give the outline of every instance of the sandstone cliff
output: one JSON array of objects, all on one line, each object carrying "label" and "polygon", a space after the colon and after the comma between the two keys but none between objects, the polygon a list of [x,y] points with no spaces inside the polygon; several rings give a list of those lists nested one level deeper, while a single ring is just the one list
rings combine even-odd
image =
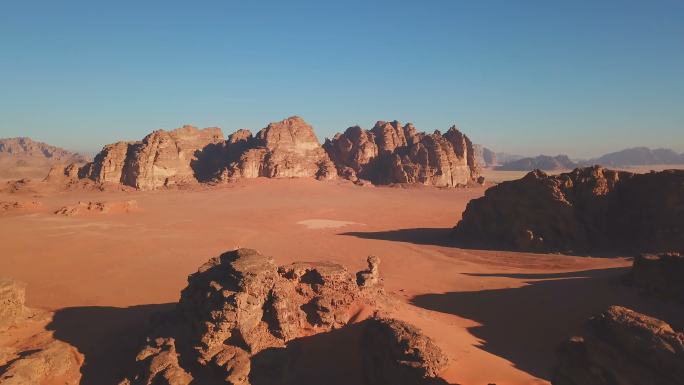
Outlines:
[{"label": "sandstone cliff", "polygon": [[669,170],[644,174],[614,171],[595,166],[576,170],[555,176],[550,176],[538,170],[531,172],[521,179],[502,183],[487,190],[485,196],[469,202],[455,230],[455,235],[463,244],[483,247],[528,250],[572,252],[615,251],[655,252],[684,250],[684,220],[684,170]]},{"label": "sandstone cliff", "polygon": [[351,127],[341,134],[337,134],[332,140],[326,140],[324,147],[335,164],[340,175],[353,181],[368,180],[375,184],[412,183],[440,186],[450,186],[467,185],[477,178],[478,173],[472,141],[453,126],[443,135],[437,130],[432,134],[419,133],[411,123],[402,126],[398,121],[389,122],[379,121],[370,131],[357,126]]},{"label": "sandstone cliff", "polygon": [[223,142],[223,134],[219,128],[206,128],[201,130],[191,126],[185,126],[169,132],[162,130],[155,131],[147,136],[140,142],[120,142],[108,145],[95,157],[94,161],[83,166],[78,172],[79,178],[87,178],[99,183],[119,183],[143,190],[148,190],[181,182],[194,181],[199,170],[197,166],[197,157],[200,152],[208,147]]},{"label": "sandstone cliff", "polygon": [[331,179],[336,176],[335,169],[328,156],[322,148],[311,126],[298,116],[294,116],[279,122],[271,123],[254,136],[247,130],[240,130],[230,136],[226,143],[224,155],[225,165],[218,173],[221,178],[228,179],[266,177],[273,178],[302,177],[309,177],[319,179]]},{"label": "sandstone cliff", "polygon": [[328,263],[295,263],[278,267],[272,258],[248,249],[238,249],[212,259],[188,278],[188,286],[182,291],[177,311],[169,315],[157,326],[136,358],[138,368],[123,384],[276,384],[407,384],[438,383],[437,375],[448,361],[440,349],[417,329],[403,322],[380,317],[361,320],[362,308],[376,306],[383,290],[378,285],[377,259],[369,260],[369,270],[360,276],[365,284],[360,288],[355,277],[340,265]]}]

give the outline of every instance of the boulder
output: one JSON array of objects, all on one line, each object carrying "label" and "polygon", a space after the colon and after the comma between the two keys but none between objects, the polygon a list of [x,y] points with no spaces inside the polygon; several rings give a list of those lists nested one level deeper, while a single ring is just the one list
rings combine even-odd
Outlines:
[{"label": "boulder", "polygon": [[620,306],[611,306],[607,311],[593,318],[588,322],[584,336],[571,338],[559,348],[559,364],[553,373],[552,385],[626,385],[647,384],[674,385],[684,383],[684,333],[675,331],[667,323]]}]

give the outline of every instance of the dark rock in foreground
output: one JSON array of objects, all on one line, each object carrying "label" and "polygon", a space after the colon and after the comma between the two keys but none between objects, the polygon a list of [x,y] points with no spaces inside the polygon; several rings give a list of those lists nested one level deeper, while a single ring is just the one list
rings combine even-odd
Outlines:
[{"label": "dark rock in foreground", "polygon": [[548,175],[538,170],[529,173],[519,180],[502,183],[487,190],[485,196],[469,202],[460,221],[455,228],[455,235],[463,244],[482,247],[537,251],[584,252],[617,251],[641,252],[684,251],[684,170],[670,170],[640,174],[610,170],[595,166],[557,175]]},{"label": "dark rock in foreground", "polygon": [[561,346],[559,353],[560,365],[556,368],[552,381],[552,385],[678,385],[684,383],[684,333],[674,331],[671,326],[662,321],[633,311],[624,307],[612,306],[605,312],[589,320],[585,335],[581,337],[574,337]]},{"label": "dark rock in foreground", "polygon": [[631,279],[634,284],[645,289],[656,296],[674,299],[678,301],[684,302],[684,256],[678,253],[663,253],[661,254],[646,254],[635,258],[631,274]]}]

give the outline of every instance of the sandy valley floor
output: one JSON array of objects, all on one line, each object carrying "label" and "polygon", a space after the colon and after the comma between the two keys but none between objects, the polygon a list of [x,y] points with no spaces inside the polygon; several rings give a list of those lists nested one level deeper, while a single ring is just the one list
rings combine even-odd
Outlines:
[{"label": "sandy valley floor", "polygon": [[[364,267],[367,255],[379,255],[387,291],[400,300],[396,316],[416,323],[452,357],[445,376],[452,384],[539,384],[548,382],[557,345],[578,331],[586,318],[612,304],[625,304],[648,313],[669,312],[669,306],[649,300],[621,282],[631,262],[622,257],[598,258],[459,249],[447,239],[449,230],[458,220],[468,201],[483,194],[483,188],[460,189],[359,187],[348,183],[305,180],[277,180],[257,179],[214,188],[145,192],[88,192],[0,194],[0,200],[39,200],[43,205],[36,210],[10,212],[0,217],[1,251],[0,274],[28,283],[28,306],[56,311],[54,318],[47,326],[57,338],[73,344],[84,355],[83,384],[107,384],[118,376],[118,358],[130,358],[138,342],[136,332],[152,313],[176,301],[188,275],[209,258],[236,247],[249,247],[274,256],[279,264],[297,260],[328,260],[341,263],[354,272]],[[117,201],[136,200],[140,210],[133,212],[63,216],[52,213],[60,207],[83,201]]]}]

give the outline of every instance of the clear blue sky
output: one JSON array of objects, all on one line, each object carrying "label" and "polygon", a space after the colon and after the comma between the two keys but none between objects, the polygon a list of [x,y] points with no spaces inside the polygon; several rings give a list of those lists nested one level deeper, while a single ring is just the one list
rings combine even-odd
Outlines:
[{"label": "clear blue sky", "polygon": [[94,151],[110,141],[139,139],[155,128],[175,128],[187,122],[201,127],[218,125],[227,133],[239,128],[261,129],[266,123],[297,114],[313,124],[320,140],[355,123],[368,128],[377,120],[413,121],[420,130],[445,129],[455,123],[475,141],[497,150],[524,154],[567,153],[573,156],[590,156],[635,145],[666,146],[684,152],[684,0],[493,1],[251,1],[58,1],[6,0],[0,6],[0,137],[22,135],[74,149]]}]

